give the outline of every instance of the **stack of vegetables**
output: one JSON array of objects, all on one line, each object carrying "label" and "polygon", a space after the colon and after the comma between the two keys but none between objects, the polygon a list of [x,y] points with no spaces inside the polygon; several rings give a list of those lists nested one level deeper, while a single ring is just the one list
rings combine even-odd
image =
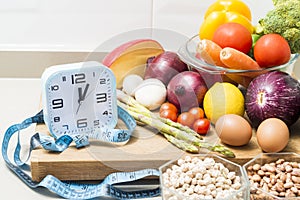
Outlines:
[{"label": "stack of vegetables", "polygon": [[[117,48],[104,58],[103,63],[112,69],[118,79],[118,95],[119,105],[125,109],[141,124],[147,124],[158,130],[169,141],[178,147],[186,151],[197,153],[201,147],[217,152],[230,157],[234,157],[234,153],[222,144],[211,144],[205,140],[205,136],[210,133],[213,125],[222,143],[233,146],[246,146],[252,137],[252,129],[256,129],[258,143],[263,151],[270,152],[278,152],[283,150],[289,142],[289,128],[299,119],[300,111],[300,83],[288,73],[277,71],[261,70],[290,62],[291,54],[300,53],[299,38],[300,0],[274,1],[276,7],[258,22],[258,26],[253,26],[251,12],[247,5],[241,0],[217,0],[207,9],[199,33],[200,41],[197,47],[197,53],[194,59],[201,59],[209,64],[233,69],[252,70],[256,72],[239,74],[228,74],[222,75],[222,80],[208,79],[205,74],[191,70],[178,56],[175,52],[167,51],[157,41],[146,39],[131,41]],[[268,138],[278,138],[269,142]],[[246,91],[242,93],[240,86]]]},{"label": "stack of vegetables", "polygon": [[[204,21],[200,27],[199,36],[201,40],[197,50],[198,54],[197,56],[210,64],[233,69],[252,70],[259,70],[263,68],[268,68],[281,65],[287,63],[290,59],[292,53],[299,53],[300,49],[299,40],[300,30],[299,22],[300,16],[299,12],[300,4],[299,0],[275,1],[275,8],[259,21],[259,23],[255,28],[251,23],[251,12],[247,5],[242,0],[216,0],[207,10],[204,17]],[[254,77],[260,74],[247,73],[246,76]]]},{"label": "stack of vegetables", "polygon": [[[197,47],[196,59],[201,59],[209,64],[226,68],[242,70],[251,70],[256,72],[248,72],[241,74],[229,74],[228,77],[246,88],[245,97],[245,108],[247,119],[251,122],[251,127],[257,129],[257,141],[263,151],[270,152],[279,152],[285,148],[289,139],[289,127],[295,123],[298,119],[300,114],[300,86],[298,81],[289,74],[280,71],[264,70],[264,69],[286,64],[290,61],[291,54],[300,54],[300,0],[273,0],[275,8],[268,12],[267,15],[260,19],[257,26],[253,26],[251,20],[251,12],[248,6],[242,0],[217,0],[209,6],[204,16],[204,21],[200,27],[199,34],[200,41]],[[216,129],[222,141],[231,145],[235,144],[233,137],[226,138],[224,128],[218,131],[218,121],[216,124]],[[281,141],[270,140],[269,138],[281,137]],[[221,117],[222,123],[226,125],[226,117]],[[241,133],[232,134],[236,136],[241,136]],[[228,116],[227,121],[234,119]],[[225,116],[233,113],[224,113]],[[277,130],[273,128],[277,126]]]}]

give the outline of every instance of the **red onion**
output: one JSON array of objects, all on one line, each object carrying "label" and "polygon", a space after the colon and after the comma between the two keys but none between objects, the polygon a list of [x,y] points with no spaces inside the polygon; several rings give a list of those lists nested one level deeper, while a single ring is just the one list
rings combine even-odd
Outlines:
[{"label": "red onion", "polygon": [[208,89],[204,80],[199,73],[191,71],[185,71],[178,74],[171,79],[167,87],[167,100],[171,103],[172,103],[182,112],[188,111],[190,108],[200,106],[202,105],[204,96]]},{"label": "red onion", "polygon": [[149,58],[147,62],[147,65],[144,78],[146,79],[151,78],[156,78],[160,80],[166,85],[168,84],[172,77],[181,72],[189,70],[186,64],[180,60],[179,56],[175,53],[170,51],[166,51],[161,54],[157,56],[154,58]]},{"label": "red onion", "polygon": [[298,120],[300,113],[300,83],[288,74],[284,72],[278,71],[273,71],[259,76],[252,80],[247,89],[246,96],[245,100],[246,112],[254,127],[258,127],[259,124],[264,120],[268,118],[278,118],[282,120],[289,126],[293,124]]}]

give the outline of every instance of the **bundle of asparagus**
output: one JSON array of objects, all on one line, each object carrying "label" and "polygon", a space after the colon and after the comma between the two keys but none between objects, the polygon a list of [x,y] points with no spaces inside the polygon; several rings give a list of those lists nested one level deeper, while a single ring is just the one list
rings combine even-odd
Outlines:
[{"label": "bundle of asparagus", "polygon": [[167,140],[179,148],[185,151],[193,153],[199,153],[199,148],[205,148],[211,151],[219,153],[223,155],[231,158],[235,157],[234,153],[230,150],[222,145],[218,144],[210,144],[207,142],[205,142],[203,138],[193,130],[188,127],[181,125],[181,124],[165,118],[163,118],[156,114],[152,112],[148,109],[139,103],[132,97],[126,94],[122,90],[117,90],[118,105],[124,109],[128,111],[128,113],[134,117],[137,122],[140,122],[150,126],[156,129],[161,133],[162,133]]}]

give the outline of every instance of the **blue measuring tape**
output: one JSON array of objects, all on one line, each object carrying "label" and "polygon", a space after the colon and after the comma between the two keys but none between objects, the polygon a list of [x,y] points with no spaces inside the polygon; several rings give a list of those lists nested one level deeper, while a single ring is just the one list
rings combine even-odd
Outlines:
[{"label": "blue measuring tape", "polygon": [[[160,188],[158,187],[154,189],[134,191],[124,191],[114,186],[114,184],[135,181],[148,176],[159,176],[159,171],[156,169],[147,169],[130,172],[118,172],[110,174],[99,184],[88,184],[66,181],[61,181],[52,175],[48,175],[40,182],[33,181],[29,175],[23,170],[29,166],[26,163],[30,156],[30,152],[34,149],[40,146],[47,150],[60,152],[66,150],[73,140],[75,142],[77,147],[85,146],[89,144],[88,141],[89,136],[83,135],[74,136],[64,135],[56,139],[49,136],[38,133],[34,134],[31,138],[30,143],[29,155],[25,161],[22,161],[20,157],[21,147],[20,141],[19,139],[21,130],[25,129],[31,125],[37,123],[44,123],[43,113],[41,110],[39,113],[32,117],[26,119],[21,123],[10,126],[5,133],[2,145],[2,155],[8,167],[28,186],[33,189],[39,187],[44,187],[62,197],[69,199],[89,199],[99,197],[110,197],[118,199],[133,199],[154,197],[160,195]],[[120,130],[113,132],[114,129],[106,130],[102,133],[95,133],[91,135],[92,138],[101,139],[107,141],[125,141],[129,139],[131,131],[135,128],[135,121],[126,111],[119,107],[118,108],[118,115],[120,118],[125,123],[129,130],[130,131],[122,131],[120,136]],[[14,154],[14,163],[11,162],[8,156],[8,149],[11,137],[16,133],[18,134],[18,140]]]}]

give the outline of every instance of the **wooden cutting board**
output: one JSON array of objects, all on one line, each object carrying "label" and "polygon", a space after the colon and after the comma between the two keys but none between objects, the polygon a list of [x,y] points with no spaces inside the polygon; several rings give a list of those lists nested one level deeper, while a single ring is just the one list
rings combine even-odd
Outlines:
[{"label": "wooden cutting board", "polygon": [[[62,153],[54,153],[39,149],[32,151],[31,160],[31,169],[33,181],[39,181],[47,175],[51,174],[62,180],[101,180],[111,173],[118,171],[129,171],[150,168],[157,168],[170,160],[177,159],[185,153],[171,144],[156,130],[152,129],[147,126],[137,126],[130,140],[127,144],[122,146],[113,144],[96,141],[91,141],[88,147],[77,149],[74,145],[70,147]],[[262,152],[258,146],[256,140],[255,133],[253,130],[253,136],[248,145],[241,147],[228,147],[235,153],[236,158],[230,160],[241,165],[253,158],[255,156]],[[300,119],[298,122],[291,127],[291,137],[288,145],[284,151],[300,153]],[[216,136],[213,126],[212,129],[205,138],[208,142],[216,143],[220,142]],[[41,124],[36,127],[36,132],[48,133],[46,126]],[[200,153],[207,153],[206,149],[200,149]],[[121,123],[117,123],[120,128],[125,127]]]}]

